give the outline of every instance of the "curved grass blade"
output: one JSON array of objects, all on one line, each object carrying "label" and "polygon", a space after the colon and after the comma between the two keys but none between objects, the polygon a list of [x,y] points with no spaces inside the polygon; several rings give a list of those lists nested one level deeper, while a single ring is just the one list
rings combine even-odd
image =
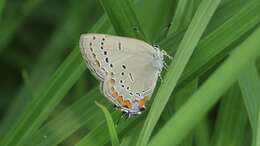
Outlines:
[{"label": "curved grass blade", "polygon": [[[174,146],[179,144],[179,143],[185,136],[203,117],[215,103],[219,100],[221,96],[238,78],[242,69],[252,61],[260,56],[260,42],[258,38],[260,37],[260,28],[259,28],[236,49],[232,53],[228,59],[214,72],[200,88],[181,108],[166,124],[154,137],[149,144],[149,146],[166,145],[170,145]],[[171,137],[167,137],[164,135],[169,135],[170,133]]]},{"label": "curved grass blade", "polygon": [[105,116],[107,125],[109,132],[112,144],[112,146],[119,146],[120,144],[119,145],[119,140],[117,134],[113,120],[109,112],[106,108],[106,107],[102,105],[97,102],[95,102],[95,103],[103,112]]},{"label": "curved grass blade", "polygon": [[137,144],[137,146],[145,146],[148,142],[154,128],[170,96],[178,81],[196,46],[201,36],[218,5],[221,0],[213,0],[215,1],[208,0],[204,0],[201,4],[196,13],[181,43],[175,56],[174,61],[170,64],[168,72],[166,73],[164,82],[160,86],[148,115],[141,133],[140,134]]}]

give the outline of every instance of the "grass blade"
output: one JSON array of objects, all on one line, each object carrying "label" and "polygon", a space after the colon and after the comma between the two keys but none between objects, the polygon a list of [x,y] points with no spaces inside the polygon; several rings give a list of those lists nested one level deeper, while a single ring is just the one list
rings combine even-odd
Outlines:
[{"label": "grass blade", "polygon": [[26,1],[22,3],[24,4],[19,11],[22,11],[18,14],[17,14],[16,18],[7,19],[7,20],[2,23],[1,22],[0,29],[0,54],[6,46],[11,40],[12,39],[14,34],[18,28],[23,22],[25,19],[33,10],[42,0],[26,0]]},{"label": "grass blade", "polygon": [[178,81],[196,46],[203,32],[212,16],[218,5],[220,1],[218,0],[212,1],[204,0],[198,9],[181,43],[177,52],[174,60],[169,67],[169,69],[165,76],[165,82],[162,83],[158,91],[151,108],[137,143],[138,146],[143,146],[147,144],[151,135],[152,131],[154,128],[172,92]]},{"label": "grass blade", "polygon": [[251,64],[246,67],[244,72],[241,75],[239,79],[239,83],[242,93],[247,110],[249,117],[250,122],[253,134],[253,139],[252,146],[258,146],[256,145],[257,139],[257,127],[259,126],[258,119],[259,119],[258,114],[259,116],[260,102],[260,79],[258,74],[257,69],[254,62],[251,63]]},{"label": "grass blade", "polygon": [[260,123],[259,125],[260,121],[260,108],[258,111],[258,122],[256,136],[256,146],[259,146],[260,144]]},{"label": "grass blade", "polygon": [[1,23],[3,14],[4,8],[6,1],[7,0],[0,0],[0,25]]},{"label": "grass blade", "polygon": [[227,145],[232,146],[243,146],[244,134],[248,125],[248,120],[245,108],[243,102],[241,94],[237,84],[233,86],[223,98],[218,112],[218,115],[215,128],[214,129],[213,139],[210,145],[215,146],[223,146]]},{"label": "grass blade", "polygon": [[172,19],[173,13],[176,6],[176,1],[178,0],[164,0],[160,1],[156,0],[141,0],[137,3],[136,8],[136,14],[138,14],[138,16],[140,23],[144,30],[146,35],[150,38],[151,38],[151,43],[158,43],[160,39],[161,40],[165,38],[168,30],[169,25]]},{"label": "grass blade", "polygon": [[[48,127],[55,127],[58,129],[64,129],[61,127],[56,127],[61,125],[62,121],[67,121],[67,119],[62,119],[62,117],[57,117],[57,120],[51,122],[44,127],[38,132],[37,133],[33,139],[36,141],[30,144],[34,144],[42,143],[42,145],[56,145],[67,137],[71,134],[77,129],[82,126],[82,122],[78,125],[73,125],[73,123],[67,125],[67,131],[61,131],[62,134],[58,135],[54,134],[55,135],[49,134],[48,133]],[[221,27],[222,29],[218,29],[218,31],[224,32],[221,30],[223,29],[226,30],[228,33],[224,35],[228,38],[232,38],[233,39],[228,39],[221,37],[223,38],[222,40],[216,39],[224,34],[218,33],[217,32],[218,36],[210,35],[207,39],[208,44],[220,43],[223,48],[226,48],[222,46],[228,46],[226,45],[231,43],[229,42],[236,39],[241,36],[241,34],[231,35],[236,38],[229,37],[228,36],[232,34],[236,33],[237,28],[231,29],[231,31],[229,31],[226,27],[231,28],[235,27],[236,21],[232,21],[235,19],[231,19],[233,20],[229,23],[229,25],[224,24],[225,27]],[[238,30],[246,29],[244,31],[248,30],[249,28],[254,26],[257,22],[256,16],[250,14],[254,14],[257,7],[250,7],[253,9],[250,9],[244,13],[238,15],[235,20],[238,20],[238,18],[242,19],[245,17],[250,20],[252,20],[252,22],[248,21],[244,24],[242,26],[246,25],[248,27],[242,27]],[[108,24],[107,20],[104,15],[102,22],[101,20],[95,27],[100,28],[102,28],[102,30],[106,30],[109,25],[102,25],[104,24]],[[192,61],[197,60],[203,58],[207,58],[211,59],[213,58],[209,57],[206,56],[211,54],[204,52],[203,55],[202,56],[198,55],[195,56],[197,57],[192,57]],[[163,43],[162,46],[165,46],[165,43],[169,44],[166,46],[172,46],[176,45],[178,41],[172,41],[176,39],[169,39],[169,40]],[[216,48],[207,47],[207,45],[201,45],[203,46],[205,51],[208,50],[211,52]],[[84,117],[85,112],[80,112],[79,117]],[[106,141],[110,140],[109,139],[108,133],[107,135],[103,135],[103,137],[106,137]],[[41,138],[45,135],[49,136],[46,140]],[[60,115],[70,115],[70,112],[66,113]],[[99,30],[97,29],[92,29],[92,32],[96,32],[93,30]],[[222,43],[224,39],[226,41],[222,44],[221,41]],[[101,135],[105,132],[102,133],[102,127],[101,129]],[[73,107],[72,109],[70,110],[75,111]],[[104,124],[103,128],[105,128],[105,121]],[[256,4],[250,6],[257,6]],[[202,61],[201,59],[201,63],[206,63]],[[94,136],[95,139],[98,136]],[[229,27],[232,25],[234,27]],[[199,52],[196,54],[200,54]],[[243,11],[244,12],[244,9],[242,9]],[[85,120],[81,121],[84,122]],[[54,123],[57,122],[57,124]],[[216,38],[214,39],[211,38]],[[84,106],[87,107],[89,106]],[[57,134],[59,133],[58,131]]]},{"label": "grass blade", "polygon": [[[103,97],[100,93],[98,88],[95,88],[90,91],[84,96],[78,99],[77,101],[67,108],[57,116],[53,119],[49,121],[42,127],[33,134],[33,135],[26,139],[24,143],[25,146],[28,145],[47,146],[45,145],[51,146],[55,146],[66,139],[67,138],[77,130],[84,125],[89,128],[94,126],[93,125],[94,121],[97,120],[99,121],[103,119],[101,113],[99,115],[98,108],[92,103],[96,100],[98,100],[103,104],[107,104],[108,106],[108,102]],[[56,132],[51,132],[51,131],[55,131]],[[63,122],[66,121],[66,123]]]},{"label": "grass blade", "polygon": [[108,0],[100,0],[101,3],[108,16],[111,21],[112,25],[113,25],[115,30],[118,35],[133,37],[144,40],[148,40],[143,31],[140,25],[136,15],[133,9],[133,5],[131,1],[129,0],[120,1]]},{"label": "grass blade", "polygon": [[[47,85],[46,88],[43,88],[39,96],[33,99],[26,108],[17,122],[16,125],[13,125],[12,129],[6,134],[4,139],[1,144],[5,145],[5,146],[17,144],[22,139],[23,141],[27,137],[41,125],[50,113],[63,97],[74,84],[80,77],[85,70],[86,69],[85,64],[82,59],[78,46],[76,46],[70,55],[57,70]],[[91,30],[98,32],[103,30],[105,23],[102,25],[97,25]],[[102,18],[98,23],[103,22]],[[35,121],[32,124],[31,121]]]},{"label": "grass blade", "polygon": [[[260,28],[259,28],[236,49],[232,53],[228,59],[214,72],[193,96],[187,101],[175,115],[156,135],[149,144],[149,146],[166,145],[177,145],[184,137],[205,115],[209,110],[219,99],[224,92],[237,80],[241,70],[252,61],[260,56],[260,51],[258,38],[260,37]],[[171,134],[171,137],[165,137],[165,135],[168,135]]]},{"label": "grass blade", "polygon": [[[38,94],[43,87],[54,72],[57,67],[63,58],[65,52],[72,46],[73,46],[74,42],[77,42],[81,32],[84,30],[88,30],[91,24],[86,25],[82,26],[87,22],[83,18],[87,17],[91,17],[92,13],[91,9],[87,11],[85,10],[89,7],[93,7],[89,1],[80,2],[77,0],[72,3],[70,11],[69,9],[66,19],[62,23],[56,30],[44,47],[42,52],[39,54],[41,54],[34,64],[30,70],[30,75],[31,85],[33,85],[33,95]],[[32,97],[27,91],[23,85],[19,90],[17,95],[14,100],[9,107],[7,116],[5,116],[1,125],[0,131],[7,129],[5,128],[13,127],[13,121],[17,121],[18,115],[23,111],[27,101],[30,101]],[[66,40],[66,42],[63,41]]]},{"label": "grass blade", "polygon": [[97,102],[95,102],[98,107],[100,107],[104,114],[106,119],[108,130],[109,128],[110,138],[111,138],[112,146],[119,146],[120,144],[119,145],[119,140],[117,134],[113,120],[109,112],[106,108],[106,107],[102,105]]},{"label": "grass blade", "polygon": [[[251,1],[242,7],[240,11],[228,20],[218,27],[210,34],[201,40],[193,54],[182,76],[178,85],[178,88],[182,86],[186,82],[188,82],[198,75],[203,72],[202,70],[206,71],[205,67],[209,68],[213,66],[218,62],[223,59],[227,56],[231,49],[227,48],[229,46],[244,35],[249,31],[255,27],[260,21],[260,16],[255,14],[260,12],[260,1]],[[225,36],[225,38],[222,37]]]},{"label": "grass blade", "polygon": [[[186,12],[187,8],[186,10],[189,1],[187,0],[179,0],[177,6],[176,10],[174,14],[174,16],[168,33],[170,34],[177,31],[178,30],[182,27],[183,27],[183,21],[185,20],[183,20],[185,17]],[[185,25],[184,26],[185,28]]]}]

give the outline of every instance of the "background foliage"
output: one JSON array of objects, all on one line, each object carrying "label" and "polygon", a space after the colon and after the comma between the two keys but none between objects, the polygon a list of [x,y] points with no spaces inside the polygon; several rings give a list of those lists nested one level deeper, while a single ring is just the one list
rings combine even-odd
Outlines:
[{"label": "background foliage", "polygon": [[[0,0],[0,63],[1,67],[0,78],[0,146],[53,146],[57,145],[64,146],[135,145],[142,146],[146,145],[211,146],[249,146],[260,146],[260,79],[259,75],[260,65],[260,27],[260,0],[126,0],[122,1],[106,0],[65,0],[61,1],[41,0],[26,0],[22,1],[14,0]],[[86,68],[79,51],[78,43],[80,34],[88,32],[103,33],[132,37],[144,40],[151,44],[159,44],[161,48],[168,52],[175,59],[167,61],[168,67],[162,74],[163,80],[158,81],[157,88],[147,106],[148,110],[141,115],[127,120],[121,119],[118,125],[113,125],[120,117],[120,112],[116,111],[100,92],[98,88],[98,83]]]}]

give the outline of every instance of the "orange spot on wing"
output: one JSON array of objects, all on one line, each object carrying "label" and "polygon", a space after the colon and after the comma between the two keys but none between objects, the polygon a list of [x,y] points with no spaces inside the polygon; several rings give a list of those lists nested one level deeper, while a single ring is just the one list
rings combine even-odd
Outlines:
[{"label": "orange spot on wing", "polygon": [[128,100],[124,100],[123,103],[123,107],[130,109],[132,105],[130,101]]},{"label": "orange spot on wing", "polygon": [[124,99],[123,101],[123,96],[117,96],[116,99],[122,106]]},{"label": "orange spot on wing", "polygon": [[143,99],[142,99],[138,100],[138,102],[139,108],[143,108],[145,103],[145,100]]},{"label": "orange spot on wing", "polygon": [[142,99],[140,99],[136,102],[138,102],[139,108],[144,108],[146,100],[148,99],[148,96],[146,96]]},{"label": "orange spot on wing", "polygon": [[112,95],[114,98],[118,97],[118,94],[115,90],[112,94]]}]

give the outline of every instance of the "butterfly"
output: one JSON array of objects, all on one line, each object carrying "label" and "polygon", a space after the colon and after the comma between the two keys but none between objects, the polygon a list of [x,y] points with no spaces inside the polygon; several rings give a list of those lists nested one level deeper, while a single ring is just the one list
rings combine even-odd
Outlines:
[{"label": "butterfly", "polygon": [[154,89],[156,85],[157,80],[164,66],[164,56],[168,54],[164,50],[161,51],[158,46],[153,46],[143,41],[136,39],[124,37],[102,34],[89,33],[87,34],[82,34],[80,38],[80,49],[83,57],[89,69],[94,76],[101,82],[100,84],[101,90],[106,98],[110,100],[114,105],[124,113],[126,113],[128,116],[140,114],[145,108],[145,104],[147,100],[151,97]]}]

